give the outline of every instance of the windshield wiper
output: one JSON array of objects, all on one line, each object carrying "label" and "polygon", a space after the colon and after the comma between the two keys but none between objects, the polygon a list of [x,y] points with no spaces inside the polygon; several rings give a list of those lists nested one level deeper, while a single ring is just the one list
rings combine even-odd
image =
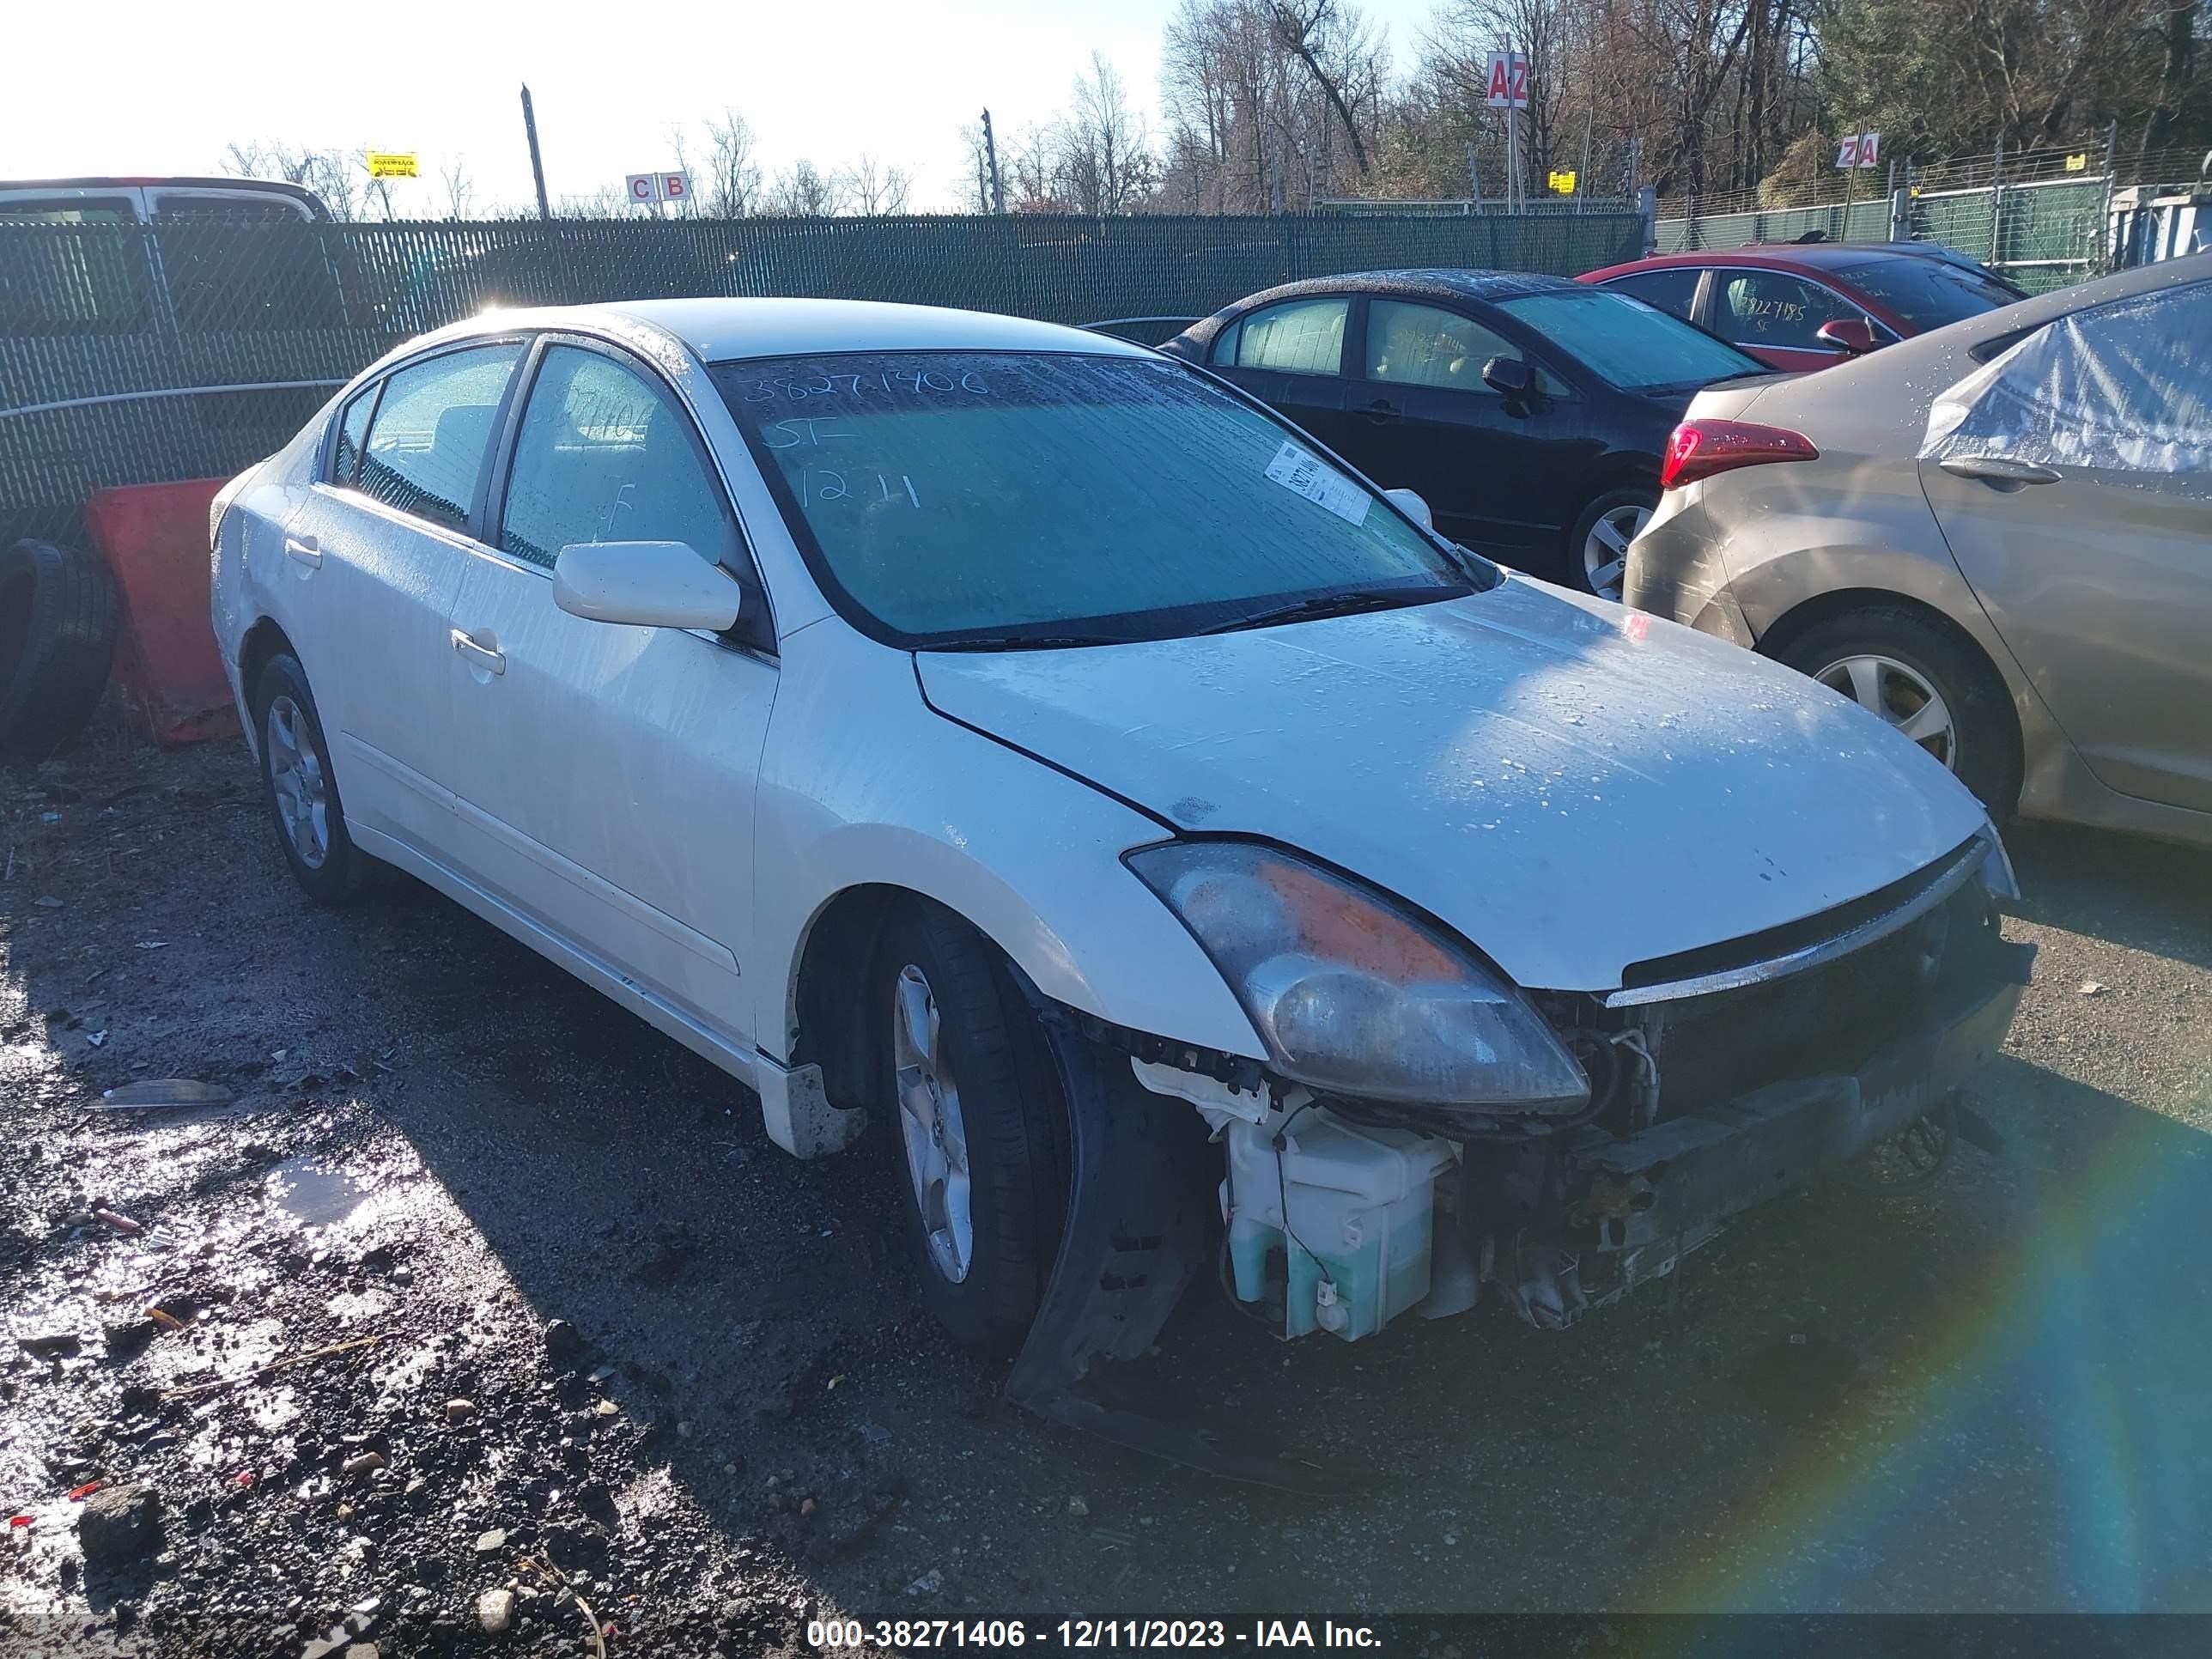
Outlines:
[{"label": "windshield wiper", "polygon": [[1428,603],[1455,596],[1447,591],[1394,589],[1315,596],[1242,616],[1197,630],[1200,635],[1216,635],[1268,626],[1280,622],[1348,614]]},{"label": "windshield wiper", "polygon": [[988,652],[1069,648],[1133,643],[1129,636],[1082,634],[1017,635],[956,639],[919,646],[918,650],[949,652]]}]

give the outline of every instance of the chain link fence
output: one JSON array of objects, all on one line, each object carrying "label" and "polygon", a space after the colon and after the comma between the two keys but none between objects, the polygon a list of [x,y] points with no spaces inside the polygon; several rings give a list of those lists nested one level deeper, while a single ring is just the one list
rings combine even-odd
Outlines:
[{"label": "chain link fence", "polygon": [[396,343],[490,307],[702,295],[842,297],[963,307],[1065,323],[1206,314],[1249,292],[1297,277],[1375,267],[1472,266],[1573,274],[1641,252],[1643,220],[1620,211],[1508,216],[1030,216],[382,225],[198,222],[150,226],[0,224],[0,538],[76,538],[84,495],[104,486],[231,474],[281,446],[342,382]]}]

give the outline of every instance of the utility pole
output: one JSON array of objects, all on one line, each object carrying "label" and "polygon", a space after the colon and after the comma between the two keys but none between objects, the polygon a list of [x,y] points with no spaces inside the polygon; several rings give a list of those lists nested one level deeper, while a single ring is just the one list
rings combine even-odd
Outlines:
[{"label": "utility pole", "polygon": [[993,214],[1003,215],[1006,211],[1002,182],[990,112],[986,107],[981,113],[981,124],[989,174],[992,210]]},{"label": "utility pole", "polygon": [[1516,48],[1510,40],[1504,50],[1507,62],[1506,155],[1506,195],[1508,213],[1518,213],[1523,210],[1520,149],[1520,113],[1518,106],[1512,97],[1513,62]]},{"label": "utility pole", "polygon": [[1576,180],[1576,210],[1579,216],[1584,210],[1584,198],[1589,191],[1594,111],[1586,110],[1585,133],[1581,167]]},{"label": "utility pole", "polygon": [[551,217],[530,88],[525,83],[521,88],[520,99],[532,166],[539,216],[543,222]]}]

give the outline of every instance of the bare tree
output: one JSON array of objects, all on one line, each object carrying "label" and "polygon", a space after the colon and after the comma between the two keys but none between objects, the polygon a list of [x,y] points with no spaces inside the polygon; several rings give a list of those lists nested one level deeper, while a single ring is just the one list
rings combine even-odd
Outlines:
[{"label": "bare tree", "polygon": [[1090,74],[1075,78],[1071,111],[1057,124],[1049,143],[1054,156],[1054,181],[1059,191],[1080,211],[1093,214],[1121,214],[1141,204],[1156,183],[1157,173],[1140,117],[1132,109],[1120,74],[1101,52],[1092,52]]},{"label": "bare tree", "polygon": [[[1358,97],[1363,89],[1346,76],[1324,64],[1323,54],[1331,54],[1332,37],[1344,27],[1346,19],[1335,0],[1273,0],[1272,16],[1275,38],[1280,46],[1299,59],[1326,97],[1340,121],[1357,171],[1368,172],[1368,161],[1359,127],[1348,97]],[[1380,90],[1370,83],[1364,90],[1370,94]]]},{"label": "bare tree", "polygon": [[911,175],[902,168],[885,166],[872,153],[864,152],[845,176],[854,210],[865,217],[902,214],[906,212],[912,186]]},{"label": "bare tree", "polygon": [[477,191],[465,156],[456,155],[441,169],[440,178],[445,194],[446,217],[454,220],[469,218]]},{"label": "bare tree", "polygon": [[342,222],[359,218],[368,195],[365,167],[359,158],[337,149],[316,149],[265,139],[228,143],[222,165],[224,171],[234,176],[282,180],[307,188],[321,199],[334,218]]},{"label": "bare tree", "polygon": [[762,172],[755,159],[756,138],[744,115],[733,108],[726,108],[720,118],[708,119],[709,157],[704,199],[707,211],[715,217],[732,218],[747,216],[761,210]]},{"label": "bare tree", "polygon": [[847,195],[847,182],[840,173],[823,174],[810,160],[801,158],[775,177],[768,185],[763,211],[774,216],[790,217],[829,216],[842,210]]}]

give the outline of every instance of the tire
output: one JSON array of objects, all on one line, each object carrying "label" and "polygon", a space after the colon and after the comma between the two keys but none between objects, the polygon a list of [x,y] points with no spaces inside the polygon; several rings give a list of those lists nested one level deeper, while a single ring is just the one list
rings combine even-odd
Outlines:
[{"label": "tire", "polygon": [[[1584,507],[1570,532],[1565,549],[1569,585],[1596,596],[1617,601],[1621,598],[1627,544],[1648,521],[1659,502],[1656,490],[1627,487],[1603,494]],[[1601,538],[1601,525],[1621,538],[1618,548],[1611,547],[1609,538]]]},{"label": "tire", "polygon": [[[317,904],[344,905],[362,895],[374,869],[374,861],[355,845],[349,835],[323,729],[304,672],[295,657],[280,652],[264,664],[253,684],[251,704],[263,781],[279,844],[300,887]],[[289,787],[280,787],[280,773],[293,772]],[[297,764],[286,766],[288,753]]]},{"label": "tire", "polygon": [[121,611],[114,579],[103,560],[92,555],[36,540],[21,540],[0,552],[0,756],[34,763],[49,757],[83,727],[98,704],[109,676]]},{"label": "tire", "polygon": [[[1979,650],[1929,617],[1905,606],[1875,605],[1820,621],[1776,651],[1777,659],[1861,702],[1905,732],[1955,774],[1998,817],[2010,817],[2017,805],[2022,779],[2021,738],[2003,681]],[[1924,711],[1917,695],[1931,690],[1948,719],[1948,738],[1916,732],[1911,722]]]},{"label": "tire", "polygon": [[[933,1314],[963,1344],[996,1355],[1013,1351],[1030,1328],[1055,1260],[1068,1203],[1067,1133],[1059,1084],[1037,1017],[994,947],[951,912],[927,901],[908,900],[886,917],[872,967],[868,1031],[882,1060],[876,1071],[881,1109],[890,1116],[892,1157],[904,1220],[902,1234]],[[968,1237],[963,1250],[951,1221],[954,1194],[925,1200],[922,1169],[934,1143],[949,1174],[965,1165]],[[925,1065],[902,1046],[902,1022],[910,1030],[922,1005],[935,1012],[935,1060]],[[918,1085],[947,1135],[936,1141],[902,1098],[915,1098]]]}]

